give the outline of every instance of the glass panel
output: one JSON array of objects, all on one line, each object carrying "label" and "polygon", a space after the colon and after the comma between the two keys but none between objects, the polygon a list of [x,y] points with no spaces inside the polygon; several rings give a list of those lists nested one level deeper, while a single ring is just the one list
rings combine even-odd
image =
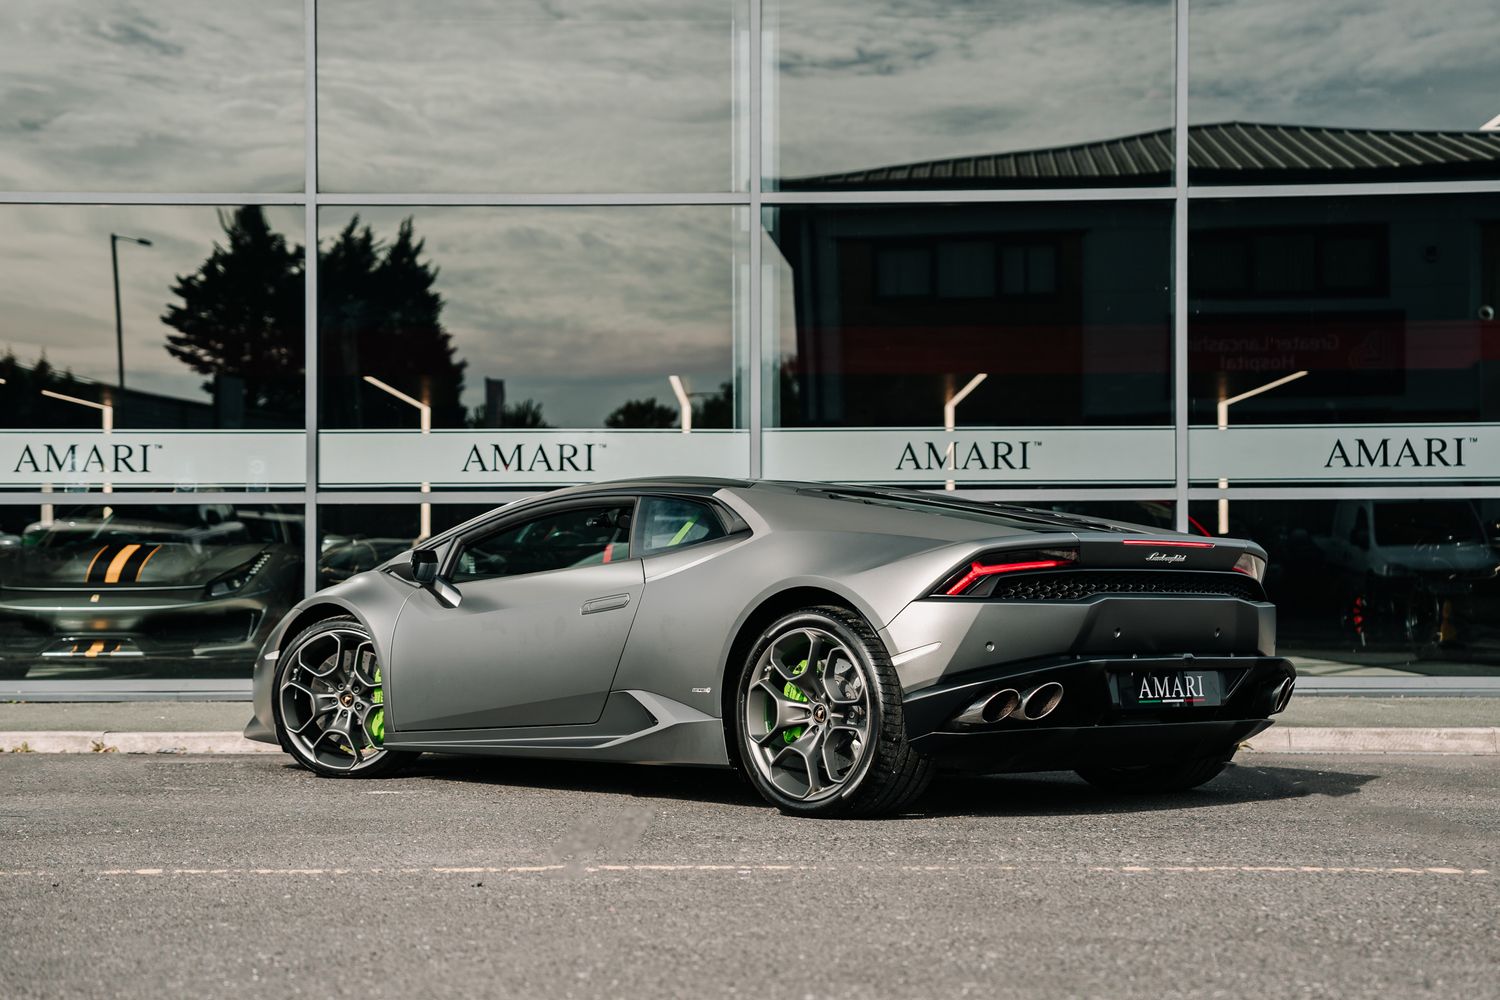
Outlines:
[{"label": "glass panel", "polygon": [[575,568],[629,558],[630,523],[628,515],[630,506],[598,506],[550,513],[508,528],[464,546],[451,573],[455,583]]},{"label": "glass panel", "polygon": [[727,207],[615,207],[597,208],[414,208],[326,209],[322,221],[323,263],[319,275],[323,483],[350,486],[487,486],[578,481],[643,474],[652,461],[677,463],[671,472],[745,475],[748,450],[744,434],[725,441],[726,431],[744,424],[736,381],[736,285],[744,265],[743,213]]},{"label": "glass panel", "polygon": [[318,588],[322,588],[344,581],[358,573],[372,569],[423,540],[491,510],[495,505],[445,504],[426,503],[393,505],[320,505],[318,509],[319,539]]},{"label": "glass panel", "polygon": [[1278,605],[1278,648],[1306,675],[1500,675],[1500,500],[1352,499],[1335,501],[1240,501],[1191,504],[1195,518],[1207,526],[1226,516],[1225,534],[1253,539],[1267,549],[1270,559],[1266,582],[1268,597]]},{"label": "glass panel", "polygon": [[[1190,392],[1192,422],[1231,428],[1221,442],[1212,433],[1194,431],[1194,478],[1289,479],[1344,478],[1361,470],[1385,478],[1493,478],[1500,475],[1500,442],[1486,425],[1500,420],[1500,226],[1500,195],[1432,197],[1194,201],[1190,219]],[[1273,426],[1286,429],[1262,436],[1240,466],[1207,468],[1199,455],[1230,459],[1225,445],[1240,427]],[[1276,468],[1261,469],[1255,454],[1276,458]],[[1294,427],[1334,431],[1308,437]],[[1366,451],[1386,458],[1360,459],[1361,441]],[[1386,431],[1364,433],[1359,425],[1377,425]]]},{"label": "glass panel", "polygon": [[0,92],[4,139],[0,144],[0,191],[219,191],[288,192],[304,190],[305,84],[303,0],[260,0],[254,3],[204,3],[199,0],[155,0],[147,5],[114,0],[6,0],[5,30],[0,33],[0,65],[5,67],[5,87]]},{"label": "glass panel", "polygon": [[1002,3],[956,3],[940,0],[766,0],[767,112],[772,131],[767,152],[768,189],[809,190],[1113,186],[1172,183],[1175,18],[1172,0],[1008,0]]},{"label": "glass panel", "polygon": [[[784,207],[768,210],[764,258],[770,266],[768,428],[766,474],[773,477],[915,483],[1157,482],[1174,478],[1171,420],[1171,205],[1156,202],[1090,203],[1032,205]],[[843,435],[810,432],[820,428],[847,428]]]},{"label": "glass panel", "polygon": [[604,5],[583,0],[497,4],[483,0],[451,0],[422,4],[383,0],[324,0],[319,5],[319,176],[323,190],[367,192],[536,191],[743,191],[746,133],[744,44],[747,0],[619,0]]},{"label": "glass panel", "polygon": [[1189,180],[1194,183],[1287,183],[1500,177],[1500,58],[1500,26],[1493,0],[1454,0],[1422,17],[1405,0],[1381,0],[1351,4],[1304,3],[1299,0],[1191,0]]},{"label": "glass panel", "polygon": [[51,504],[39,506],[0,505],[0,676],[11,678],[248,677],[257,651],[288,608],[303,596],[302,506],[209,504],[133,505],[110,507]]},{"label": "glass panel", "polygon": [[0,205],[0,317],[0,488],[271,488],[300,486],[305,479],[304,390],[304,288],[300,209],[288,207],[135,207]]},{"label": "glass panel", "polygon": [[703,504],[679,499],[647,497],[641,501],[639,517],[642,523],[643,555],[691,545],[726,536],[717,516]]}]

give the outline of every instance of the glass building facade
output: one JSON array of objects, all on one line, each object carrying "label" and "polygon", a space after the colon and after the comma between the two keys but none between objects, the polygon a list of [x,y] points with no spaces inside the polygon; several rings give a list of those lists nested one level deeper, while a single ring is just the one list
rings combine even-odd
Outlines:
[{"label": "glass building facade", "polygon": [[246,683],[255,647],[284,608],[492,505],[561,485],[630,476],[684,474],[901,484],[1260,541],[1270,552],[1284,648],[1306,675],[1500,676],[1500,59],[1500,23],[1489,0],[1451,0],[1418,19],[1410,3],[1176,0],[443,0],[413,5],[378,0],[11,0],[0,53],[0,679],[5,686]]}]

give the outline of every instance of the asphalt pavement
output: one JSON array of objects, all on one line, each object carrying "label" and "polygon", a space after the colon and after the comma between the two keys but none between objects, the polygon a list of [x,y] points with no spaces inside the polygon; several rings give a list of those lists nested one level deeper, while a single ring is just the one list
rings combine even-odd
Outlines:
[{"label": "asphalt pavement", "polygon": [[366,781],[318,779],[278,756],[5,754],[0,763],[0,997],[42,997],[751,997],[796,999],[830,997],[1500,997],[1500,764],[1495,756],[1323,756],[1254,754],[1203,789],[1175,798],[1125,798],[1101,794],[1067,775],[943,779],[911,815],[876,821],[803,821],[777,815],[721,771],[426,757],[403,777]]}]

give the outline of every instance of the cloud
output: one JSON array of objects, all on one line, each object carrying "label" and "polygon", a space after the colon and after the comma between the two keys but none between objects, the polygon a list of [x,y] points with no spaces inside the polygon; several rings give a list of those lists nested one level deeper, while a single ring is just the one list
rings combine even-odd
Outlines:
[{"label": "cloud", "polygon": [[1492,0],[1428,0],[1419,11],[1399,1],[1372,4],[1364,0],[1258,0],[1254,4],[1201,0],[1192,7],[1190,115],[1194,123],[1230,120],[1366,128],[1475,130],[1500,111],[1500,22]]},{"label": "cloud", "polygon": [[1000,4],[891,0],[821,0],[813,5],[787,1],[776,5],[775,58],[782,71],[774,83],[773,125],[778,176],[801,177],[924,160],[1070,144],[1169,127],[1172,120],[1174,33],[1173,5],[1165,0],[1126,3],[1121,0],[1064,0]]},{"label": "cloud", "polygon": [[443,4],[440,10],[393,0],[328,6],[319,14],[320,179],[327,189],[339,191],[729,191],[736,138],[736,44],[743,29],[743,1],[653,0],[626,5],[600,0],[558,0],[548,5],[461,0]]},{"label": "cloud", "polygon": [[199,0],[5,0],[5,28],[0,37],[0,191],[301,191],[304,177],[304,53],[301,0],[257,0],[253,3],[204,3]]},{"label": "cloud", "polygon": [[[214,206],[130,206],[2,205],[0,213],[0,295],[0,351],[12,348],[23,363],[30,363],[44,352],[51,363],[80,375],[112,384],[117,377],[113,293],[109,235],[113,232],[152,240],[151,248],[120,243],[119,259],[127,386],[205,402],[201,377],[165,352],[166,327],[160,322],[176,276],[195,272],[223,235]],[[295,243],[302,243],[302,209],[272,205],[265,210],[271,225]]]},{"label": "cloud", "polygon": [[542,403],[548,420],[559,426],[599,427],[605,415],[630,397],[670,397],[667,375],[684,375],[691,391],[712,391],[734,378],[735,265],[747,255],[741,210],[718,206],[489,208],[449,207],[323,209],[320,232],[326,242],[356,213],[387,239],[407,215],[413,216],[416,236],[426,241],[425,257],[441,269],[435,288],[445,300],[443,319],[460,357],[467,361],[465,404],[472,407],[483,401],[483,378],[505,378],[508,400],[532,397]]}]

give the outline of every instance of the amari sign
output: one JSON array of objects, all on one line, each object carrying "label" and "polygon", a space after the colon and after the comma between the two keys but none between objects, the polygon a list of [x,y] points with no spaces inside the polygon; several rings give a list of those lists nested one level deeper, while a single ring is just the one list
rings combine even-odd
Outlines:
[{"label": "amari sign", "polygon": [[1171,483],[1174,478],[1174,431],[1168,427],[1051,428],[966,428],[953,432],[932,429],[766,430],[764,441],[764,465],[766,477],[854,482],[931,484],[951,480],[958,484],[999,485],[1022,483]]},{"label": "amari sign", "polygon": [[748,474],[748,434],[742,431],[710,430],[683,433],[675,430],[545,431],[496,431],[436,430],[426,433],[411,431],[326,431],[319,434],[319,480],[323,487],[340,488],[410,487],[424,482],[435,488],[476,488],[522,486],[554,486],[590,481],[665,475],[690,475],[742,478]]},{"label": "amari sign", "polygon": [[300,431],[109,431],[0,431],[0,486],[21,489],[99,489],[106,486],[190,490],[217,489],[261,489],[301,487],[306,477],[305,434]]},{"label": "amari sign", "polygon": [[1190,476],[1195,480],[1325,482],[1473,481],[1500,481],[1500,424],[1458,424],[1452,425],[1252,426],[1190,430]]}]

